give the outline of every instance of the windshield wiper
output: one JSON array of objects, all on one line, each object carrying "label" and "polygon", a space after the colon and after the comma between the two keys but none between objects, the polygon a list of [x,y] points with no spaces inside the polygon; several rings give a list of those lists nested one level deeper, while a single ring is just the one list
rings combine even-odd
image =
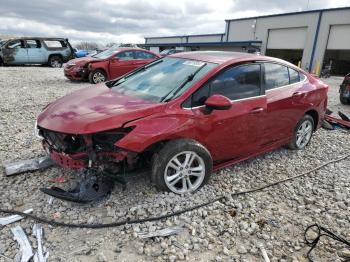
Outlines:
[{"label": "windshield wiper", "polygon": [[122,83],[129,77],[152,66],[162,62],[164,61],[160,58],[152,62],[140,67],[137,69],[131,72],[125,76],[121,78],[111,81],[107,82],[109,83],[108,85],[109,87],[113,87],[118,85]]},{"label": "windshield wiper", "polygon": [[[205,63],[202,65],[195,71],[186,77],[184,80],[178,87],[173,89],[160,99],[160,102],[164,102],[163,101],[167,102],[171,100],[187,83],[193,80],[195,76],[201,69],[207,65],[207,63]],[[167,97],[171,94],[171,95],[168,99]]]}]

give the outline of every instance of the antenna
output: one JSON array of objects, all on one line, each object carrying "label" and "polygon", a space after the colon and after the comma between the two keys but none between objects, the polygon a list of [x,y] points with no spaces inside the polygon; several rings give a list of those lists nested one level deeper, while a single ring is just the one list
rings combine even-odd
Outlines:
[{"label": "antenna", "polygon": [[307,0],[307,6],[306,10],[310,9],[309,8],[310,0]]}]

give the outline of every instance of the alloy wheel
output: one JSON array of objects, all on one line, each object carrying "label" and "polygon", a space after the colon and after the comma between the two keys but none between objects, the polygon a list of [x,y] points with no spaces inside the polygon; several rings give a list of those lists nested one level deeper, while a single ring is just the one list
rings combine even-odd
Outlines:
[{"label": "alloy wheel", "polygon": [[182,193],[194,191],[200,187],[205,177],[205,164],[203,159],[199,155],[192,151],[184,151],[171,158],[166,167],[164,173],[164,179],[167,186],[172,192],[177,193]]},{"label": "alloy wheel", "polygon": [[299,127],[297,131],[296,138],[296,144],[299,149],[304,148],[309,142],[311,138],[313,130],[313,125],[311,121],[309,120],[305,120]]},{"label": "alloy wheel", "polygon": [[96,83],[100,83],[105,81],[105,76],[100,72],[95,72],[93,76],[93,82]]}]

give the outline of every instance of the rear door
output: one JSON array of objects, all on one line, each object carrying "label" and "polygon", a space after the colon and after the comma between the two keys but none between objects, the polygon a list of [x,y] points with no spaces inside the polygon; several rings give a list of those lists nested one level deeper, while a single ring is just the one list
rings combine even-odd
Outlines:
[{"label": "rear door", "polygon": [[[206,135],[204,143],[208,148],[212,154],[215,161],[221,161],[243,157],[260,148],[261,140],[261,134],[264,129],[264,122],[266,115],[266,99],[261,87],[261,64],[250,63],[224,70],[216,76],[192,95],[192,109],[196,118],[197,125],[201,133]],[[205,99],[214,94],[219,94],[225,96],[230,99],[232,103],[232,107],[227,110],[214,110],[208,114],[204,105]]]},{"label": "rear door", "polygon": [[134,61],[134,55],[133,51],[124,51],[115,55],[116,59],[112,58],[110,59],[109,66],[110,78],[113,79],[123,75],[131,71],[135,68]]},{"label": "rear door", "polygon": [[305,76],[297,71],[284,65],[275,63],[263,63],[264,67],[265,85],[265,89],[267,100],[267,106],[266,129],[263,136],[264,144],[267,145],[290,138],[297,123],[301,118],[305,111],[305,105],[301,103],[298,103],[299,99],[304,95],[302,88],[306,80]]},{"label": "rear door", "polygon": [[2,49],[4,58],[4,63],[7,64],[24,64],[28,63],[27,48],[26,50],[24,40],[16,39],[17,40],[13,40],[6,44],[4,48]]},{"label": "rear door", "polygon": [[44,63],[46,62],[46,58],[44,49],[42,48],[41,43],[39,40],[32,39],[24,41],[26,42],[26,43],[28,58],[28,63],[35,64],[39,64]]}]

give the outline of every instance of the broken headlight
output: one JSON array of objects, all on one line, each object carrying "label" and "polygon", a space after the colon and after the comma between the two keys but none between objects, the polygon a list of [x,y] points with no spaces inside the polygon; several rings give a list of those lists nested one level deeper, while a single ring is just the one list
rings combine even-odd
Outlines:
[{"label": "broken headlight", "polygon": [[113,151],[117,148],[113,145],[134,129],[134,126],[126,128],[120,128],[112,130],[96,133],[92,135],[92,139],[94,146],[97,151]]},{"label": "broken headlight", "polygon": [[41,140],[45,139],[40,135],[40,131],[37,125],[37,121],[35,121],[34,129],[33,132],[34,136],[40,139]]}]

